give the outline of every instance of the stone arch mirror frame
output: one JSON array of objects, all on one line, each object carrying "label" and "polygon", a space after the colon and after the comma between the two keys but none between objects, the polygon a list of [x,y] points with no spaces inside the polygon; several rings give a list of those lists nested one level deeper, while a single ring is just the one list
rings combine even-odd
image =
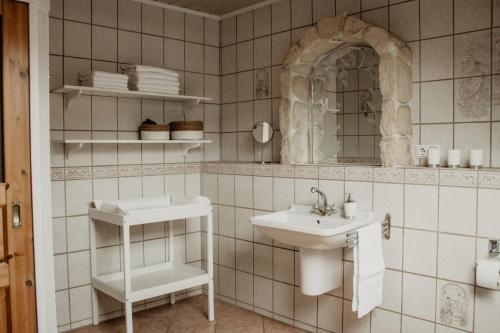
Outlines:
[{"label": "stone arch mirror frame", "polygon": [[380,58],[379,71],[379,82],[382,98],[382,113],[380,129],[382,137],[380,143],[380,156],[382,165],[390,167],[411,165],[411,110],[409,105],[411,97],[411,51],[402,40],[382,28],[370,24],[353,17],[343,16],[321,18],[317,25],[304,31],[297,42],[292,45],[283,63],[281,77],[280,131],[282,135],[281,164],[302,164],[311,163],[313,154],[311,150],[311,129],[321,123],[321,115],[311,115],[309,111],[311,92],[311,76],[317,63],[335,49],[349,45],[368,45],[378,53]]}]

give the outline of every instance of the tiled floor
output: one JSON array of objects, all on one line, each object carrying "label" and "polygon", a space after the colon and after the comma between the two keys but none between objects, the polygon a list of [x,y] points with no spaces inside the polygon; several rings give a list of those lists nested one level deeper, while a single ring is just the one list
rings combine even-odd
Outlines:
[{"label": "tiled floor", "polygon": [[[216,320],[210,324],[207,319],[207,301],[206,296],[202,295],[178,301],[176,305],[167,305],[144,311],[138,312],[134,314],[134,333],[162,333],[166,332],[171,333],[202,333],[206,332],[213,333],[290,333],[303,333],[304,331],[284,324],[274,320],[259,315],[234,305],[221,302],[216,300],[215,307],[215,314]],[[72,333],[125,333],[124,318],[118,318],[100,324],[96,326],[89,326],[72,331]]]}]

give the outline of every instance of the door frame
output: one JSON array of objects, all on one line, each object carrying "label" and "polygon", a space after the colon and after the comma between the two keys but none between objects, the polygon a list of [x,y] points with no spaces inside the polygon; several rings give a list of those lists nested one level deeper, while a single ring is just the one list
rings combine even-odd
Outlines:
[{"label": "door frame", "polygon": [[50,0],[17,0],[29,4],[29,41],[30,53],[29,57],[30,69],[30,119],[31,153],[32,203],[35,269],[36,296],[38,333],[50,333],[57,332],[54,265],[53,254],[51,199],[50,152],[50,135],[49,78],[49,22]]}]

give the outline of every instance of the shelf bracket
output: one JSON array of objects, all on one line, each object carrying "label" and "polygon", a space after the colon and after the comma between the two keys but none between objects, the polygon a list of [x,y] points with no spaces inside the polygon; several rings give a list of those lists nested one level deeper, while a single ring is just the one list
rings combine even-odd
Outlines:
[{"label": "shelf bracket", "polygon": [[74,99],[82,94],[82,90],[74,90],[76,91],[71,91],[65,94],[65,100],[64,102],[65,106],[65,110],[68,110],[71,105],[71,104]]},{"label": "shelf bracket", "polygon": [[194,107],[200,104],[200,100],[198,99],[195,100],[187,101],[184,102],[185,107],[188,108]]},{"label": "shelf bracket", "polygon": [[183,155],[186,156],[190,150],[195,149],[201,146],[201,143],[197,142],[198,143],[187,144],[183,144]]},{"label": "shelf bracket", "polygon": [[66,143],[65,146],[65,154],[66,160],[70,158],[71,154],[77,151],[82,149],[85,143]]}]

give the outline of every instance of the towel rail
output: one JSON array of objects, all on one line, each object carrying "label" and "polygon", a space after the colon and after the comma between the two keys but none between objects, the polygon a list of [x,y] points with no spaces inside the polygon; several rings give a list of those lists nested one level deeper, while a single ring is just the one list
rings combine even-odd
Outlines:
[{"label": "towel rail", "polygon": [[[391,237],[391,217],[390,213],[386,213],[383,222],[381,223],[382,229],[382,237],[388,241]],[[347,246],[348,248],[352,248],[357,245],[359,241],[358,238],[358,232],[356,231],[351,231],[346,234],[346,240]]]}]

